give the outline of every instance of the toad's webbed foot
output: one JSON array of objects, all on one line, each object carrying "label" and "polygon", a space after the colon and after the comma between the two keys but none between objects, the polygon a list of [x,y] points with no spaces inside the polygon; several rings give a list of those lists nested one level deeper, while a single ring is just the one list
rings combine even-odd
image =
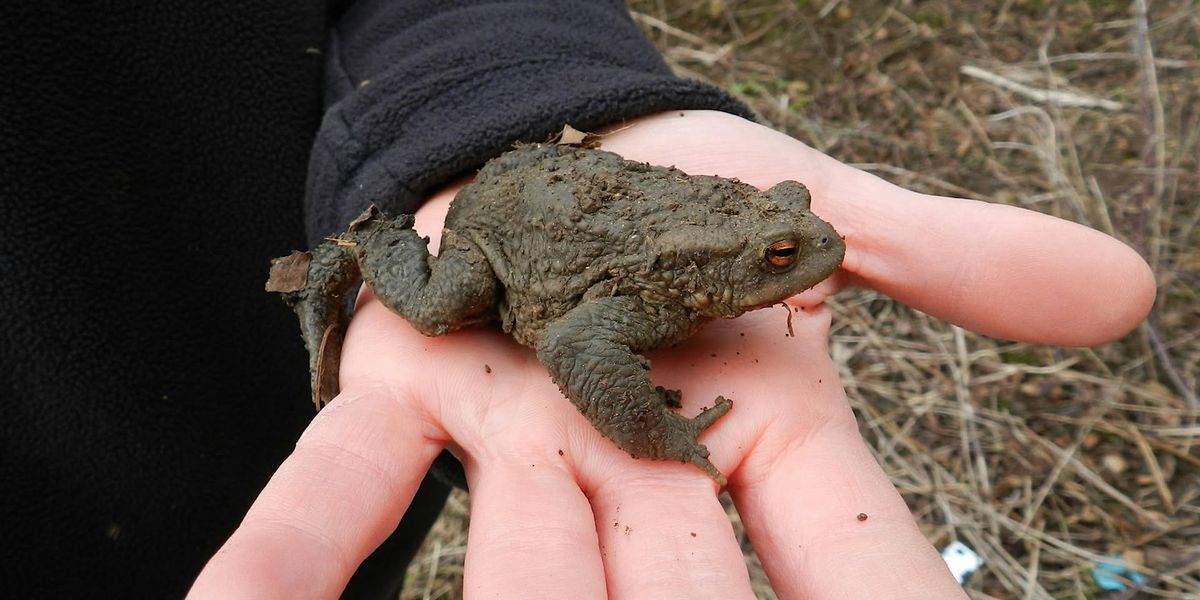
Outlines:
[{"label": "toad's webbed foot", "polygon": [[565,394],[600,432],[635,457],[679,461],[695,465],[723,486],[725,478],[708,459],[709,450],[697,441],[698,436],[731,408],[732,402],[720,397],[714,406],[689,419],[672,412],[669,407],[678,406],[678,392],[651,385],[645,360],[634,352],[677,341],[691,333],[692,321],[665,308],[645,306],[639,298],[617,296],[586,301],[549,325],[540,338],[537,349],[538,356]]},{"label": "toad's webbed foot", "polygon": [[689,462],[699,468],[723,486],[726,482],[725,478],[708,459],[709,453],[705,445],[696,442],[698,436],[732,408],[732,402],[722,396],[718,396],[713,406],[702,409],[701,413],[691,418],[686,418],[672,412],[666,412],[668,433],[665,439],[667,450],[665,459]]}]

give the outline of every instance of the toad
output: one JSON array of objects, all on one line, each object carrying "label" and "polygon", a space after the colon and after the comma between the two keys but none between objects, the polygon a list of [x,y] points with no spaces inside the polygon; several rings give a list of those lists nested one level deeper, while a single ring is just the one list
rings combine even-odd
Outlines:
[{"label": "toad", "polygon": [[308,251],[274,260],[267,290],[280,292],[297,313],[309,355],[314,402],[321,406],[337,393],[339,352],[351,312],[344,298],[363,280],[382,303],[431,337],[493,321],[518,342],[533,349],[561,390],[602,434],[632,456],[692,463],[723,485],[724,479],[696,438],[733,406],[724,396],[690,419],[671,411],[680,406],[679,392],[651,385],[648,362],[640,353],[681,342],[710,318],[729,318],[777,303],[817,284],[839,268],[846,247],[833,228],[810,212],[810,195],[802,184],[786,180],[763,192],[748,184],[713,176],[690,176],[678,170],[625,160],[610,152],[557,145],[522,145],[488,162],[451,203],[436,257],[413,229],[411,214],[388,219],[373,207],[351,223],[347,232]]}]

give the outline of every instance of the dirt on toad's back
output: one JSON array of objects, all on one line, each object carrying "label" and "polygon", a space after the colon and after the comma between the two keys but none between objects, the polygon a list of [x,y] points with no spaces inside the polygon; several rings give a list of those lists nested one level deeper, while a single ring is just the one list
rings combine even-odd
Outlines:
[{"label": "dirt on toad's back", "polygon": [[757,188],[720,177],[690,176],[677,169],[632,162],[611,153],[558,146],[530,147],[493,159],[453,201],[444,226],[479,244],[505,290],[498,315],[506,330],[528,346],[546,321],[555,319],[578,304],[587,293],[639,294],[667,301],[695,291],[695,279],[669,270],[692,271],[694,263],[670,264],[663,258],[684,252],[705,263],[711,256],[741,249],[749,240],[738,232],[757,228],[796,209],[769,202]]}]

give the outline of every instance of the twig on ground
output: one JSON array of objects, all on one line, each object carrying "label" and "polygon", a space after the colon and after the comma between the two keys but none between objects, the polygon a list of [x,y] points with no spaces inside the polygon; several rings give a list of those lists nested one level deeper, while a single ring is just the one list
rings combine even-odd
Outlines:
[{"label": "twig on ground", "polygon": [[1200,401],[1197,397],[1197,393],[1189,387],[1183,379],[1182,375],[1178,372],[1154,321],[1152,316],[1142,323],[1142,328],[1148,338],[1160,365],[1166,373],[1168,379],[1187,403],[1191,410],[1200,412]]},{"label": "twig on ground", "polygon": [[698,46],[707,46],[711,45],[708,41],[701,37],[675,27],[659,19],[641,12],[631,11],[630,13],[634,21],[651,28]]},{"label": "twig on ground", "polygon": [[1063,107],[1098,108],[1111,111],[1120,111],[1124,106],[1119,102],[1078,93],[1058,90],[1048,90],[1033,88],[997,74],[972,65],[964,65],[959,69],[962,74],[981,80],[996,86],[1029,98],[1036,101],[1048,103]]},{"label": "twig on ground", "polygon": [[1164,209],[1162,201],[1166,185],[1165,167],[1166,151],[1165,117],[1149,34],[1146,0],[1134,0],[1133,39],[1134,54],[1138,57],[1139,93],[1138,107],[1143,121],[1143,130],[1146,140],[1141,152],[1141,159],[1144,166],[1152,170],[1152,194],[1143,196],[1139,220],[1141,241],[1144,245],[1143,250],[1152,267],[1157,267],[1160,256],[1160,233]]},{"label": "twig on ground", "polygon": [[[1045,57],[1044,61],[1047,65],[1066,62],[1089,62],[1108,61],[1133,62],[1143,60],[1140,56],[1132,52],[1078,52]],[[1156,58],[1153,62],[1156,67],[1162,69],[1186,69],[1200,67],[1200,62],[1196,61]]]}]

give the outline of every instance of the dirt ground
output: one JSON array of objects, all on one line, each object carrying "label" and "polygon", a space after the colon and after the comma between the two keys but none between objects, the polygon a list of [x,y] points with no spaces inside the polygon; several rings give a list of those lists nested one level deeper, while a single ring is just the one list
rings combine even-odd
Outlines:
[{"label": "dirt ground", "polygon": [[[910,189],[1020,206],[1075,221],[1113,235],[1138,249],[1157,273],[1158,299],[1149,320],[1124,339],[1096,349],[1070,349],[1011,343],[979,336],[921,314],[873,292],[857,291],[836,297],[831,349],[867,441],[935,547],[961,540],[987,562],[965,585],[973,598],[1200,598],[1200,335],[1200,3],[1193,1],[1028,1],[640,0],[629,3],[635,19],[679,74],[712,82],[747,102],[764,122],[840,159]],[[409,572],[405,598],[460,598],[467,517],[467,496],[456,494]],[[1098,561],[1116,553],[1144,580],[1121,591],[1101,591],[1091,573]],[[750,573],[760,599],[776,597],[743,538]]]}]

